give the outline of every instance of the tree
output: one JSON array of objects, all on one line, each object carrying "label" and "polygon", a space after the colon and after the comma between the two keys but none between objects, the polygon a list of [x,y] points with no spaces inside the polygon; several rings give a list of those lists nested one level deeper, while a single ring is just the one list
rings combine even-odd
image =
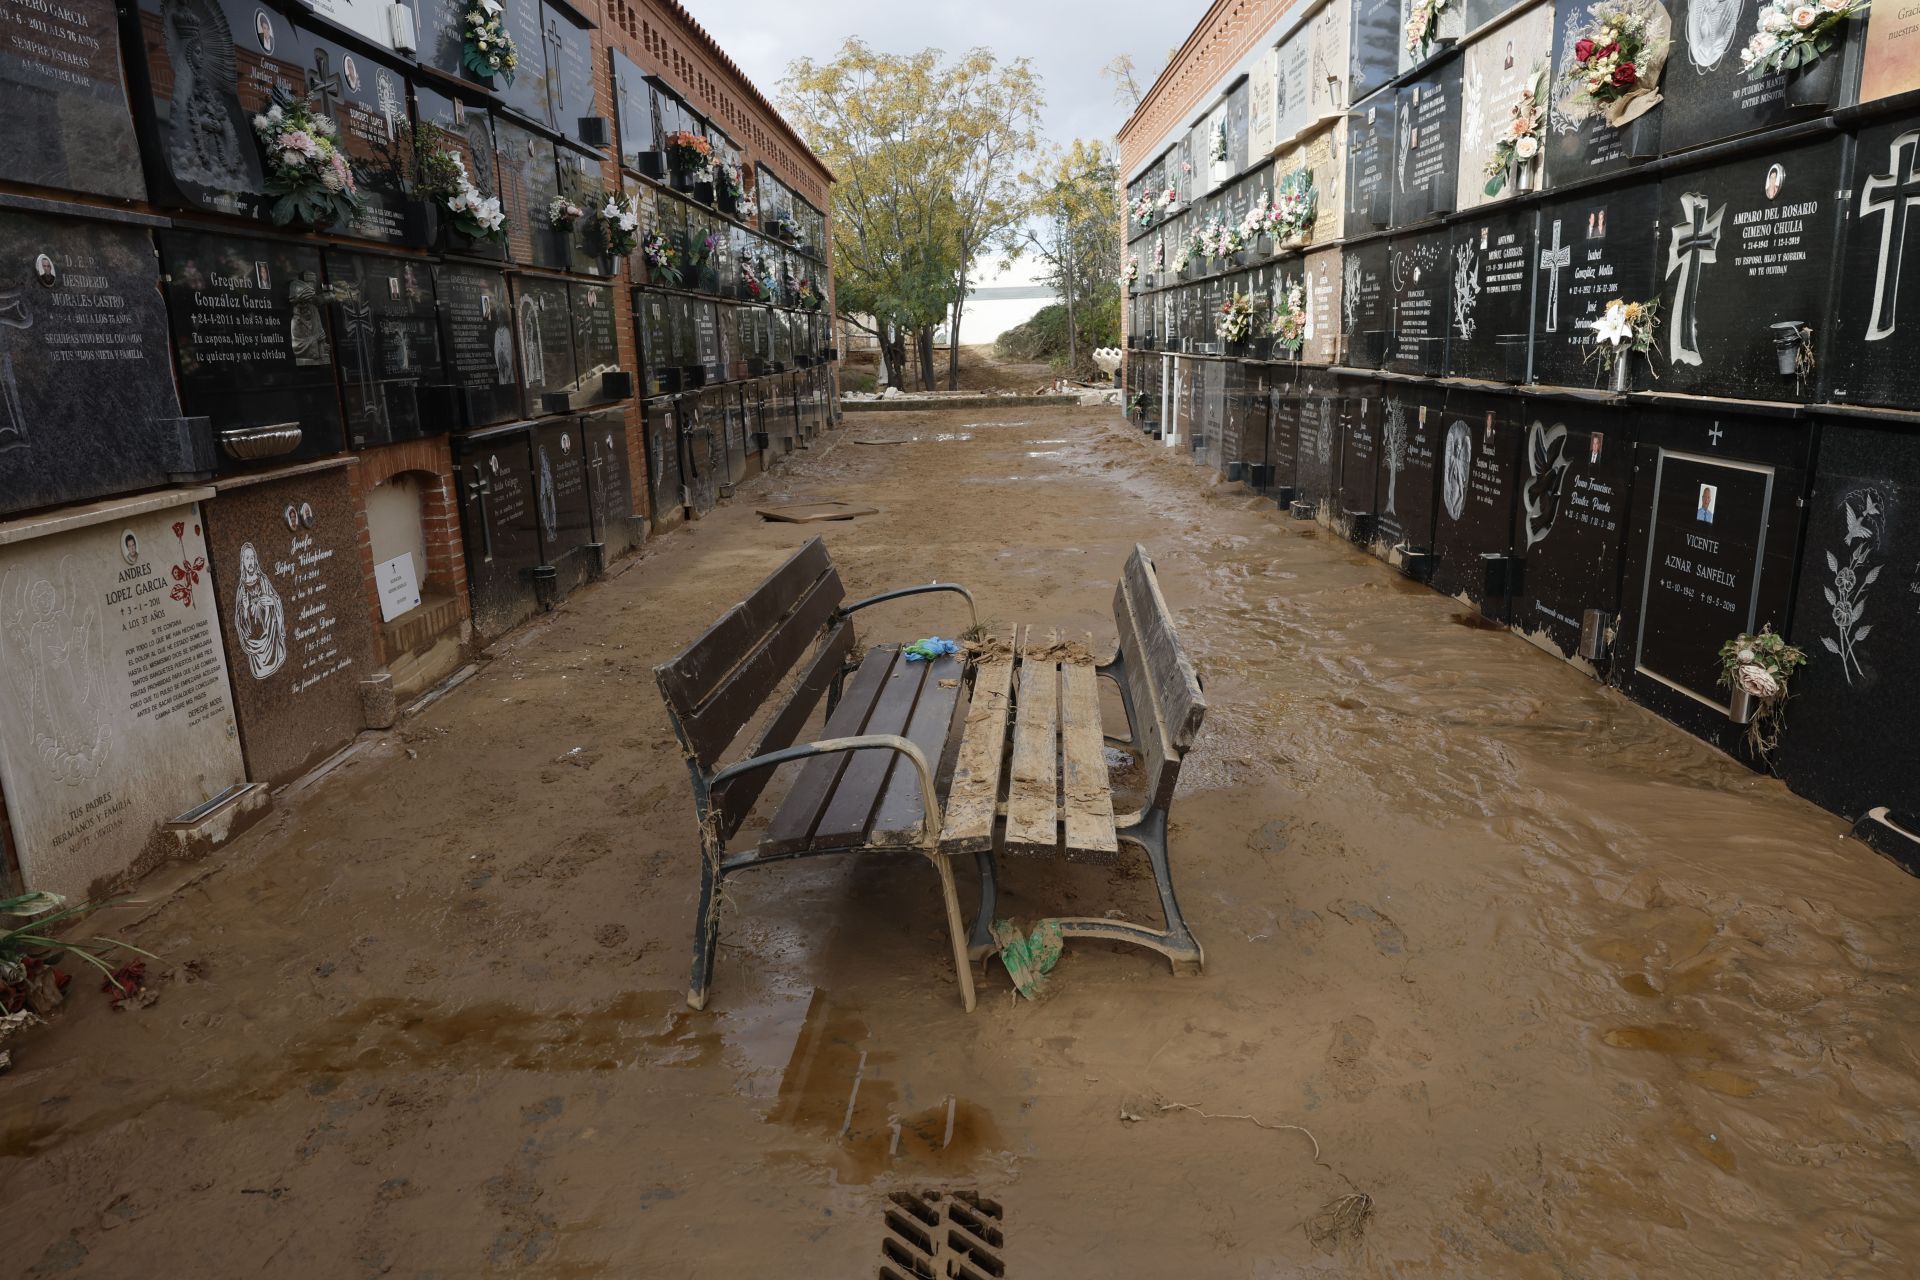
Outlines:
[{"label": "tree", "polygon": [[[1060,293],[1066,310],[1067,365],[1069,374],[1079,374],[1090,361],[1091,345],[1117,341],[1120,294],[1120,190],[1118,165],[1105,143],[1075,140],[1065,152],[1055,152],[1032,181],[1037,191],[1031,206],[1034,215],[1005,246],[1012,257],[1032,251],[1044,268],[1042,279]],[[1093,340],[1083,347],[1082,337]]]},{"label": "tree", "polygon": [[1039,81],[1024,59],[1002,66],[988,50],[974,50],[948,66],[937,49],[904,56],[879,52],[851,37],[829,62],[796,59],[781,83],[780,107],[838,178],[833,187],[836,301],[843,316],[872,316],[888,385],[902,386],[911,348],[924,387],[933,389],[933,332],[943,321],[950,326],[950,380],[958,377],[957,348],[971,261],[1026,214],[1021,168],[1038,146]]},{"label": "tree", "polygon": [[1130,113],[1137,109],[1144,95],[1137,81],[1135,62],[1131,55],[1123,53],[1114,58],[1101,69],[1101,76],[1114,80],[1114,96],[1116,103],[1127,108]]}]

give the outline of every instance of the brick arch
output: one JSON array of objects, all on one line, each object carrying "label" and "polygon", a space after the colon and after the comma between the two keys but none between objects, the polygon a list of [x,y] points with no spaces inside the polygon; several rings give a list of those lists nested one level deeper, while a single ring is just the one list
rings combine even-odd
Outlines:
[{"label": "brick arch", "polygon": [[367,495],[375,488],[402,476],[413,476],[420,484],[421,520],[427,556],[427,576],[443,585],[453,597],[462,622],[471,617],[465,560],[449,442],[443,436],[373,449],[357,455],[358,466],[351,468],[363,574],[376,646],[376,660],[384,667],[391,659],[382,624],[367,509]]}]

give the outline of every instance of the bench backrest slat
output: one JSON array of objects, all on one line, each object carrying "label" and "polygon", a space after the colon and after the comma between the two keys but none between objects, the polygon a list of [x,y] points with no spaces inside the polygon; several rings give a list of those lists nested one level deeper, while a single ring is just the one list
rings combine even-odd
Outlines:
[{"label": "bench backrest slat", "polygon": [[[844,599],[844,588],[819,539],[811,540],[746,599],[732,609],[672,661],[656,668],[656,677],[679,730],[700,765],[709,770],[814,647]],[[800,716],[802,722],[820,695],[816,688]]]},{"label": "bench backrest slat", "polygon": [[1206,708],[1203,689],[1175,629],[1145,547],[1136,546],[1124,569],[1115,593],[1114,612],[1137,743],[1142,755],[1150,807],[1170,804],[1184,755],[1198,733]]},{"label": "bench backrest slat", "polygon": [[[854,628],[850,621],[836,622],[803,670],[791,696],[768,722],[757,741],[743,754],[748,758],[791,747],[835,676],[841,672],[854,646]],[[741,775],[714,798],[719,838],[729,841],[745,821],[775,771],[767,769]]]}]

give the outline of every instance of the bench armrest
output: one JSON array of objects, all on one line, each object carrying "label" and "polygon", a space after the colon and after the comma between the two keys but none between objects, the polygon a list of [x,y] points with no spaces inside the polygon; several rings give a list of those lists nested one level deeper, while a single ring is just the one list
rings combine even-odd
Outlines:
[{"label": "bench armrest", "polygon": [[717,792],[733,779],[744,774],[815,756],[867,749],[887,748],[906,756],[917,773],[923,800],[926,838],[929,849],[934,847],[940,837],[940,812],[934,789],[933,771],[919,746],[903,736],[888,734],[864,734],[822,740],[796,745],[743,760],[719,770],[708,781],[710,790]]},{"label": "bench armrest", "polygon": [[843,618],[870,606],[915,595],[940,592],[955,593],[966,599],[972,623],[977,627],[979,619],[975,602],[970,592],[965,588],[957,584],[935,582],[927,584],[884,592],[853,603],[842,606],[835,611],[835,618]]}]

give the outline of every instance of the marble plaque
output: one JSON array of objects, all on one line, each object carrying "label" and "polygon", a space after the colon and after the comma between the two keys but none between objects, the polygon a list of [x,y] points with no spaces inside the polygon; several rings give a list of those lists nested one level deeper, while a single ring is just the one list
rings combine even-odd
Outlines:
[{"label": "marble plaque", "polygon": [[[1495,195],[1487,195],[1488,165],[1497,143],[1509,133],[1515,117],[1513,110],[1523,91],[1532,86],[1539,105],[1537,115],[1544,117],[1549,76],[1553,21],[1553,7],[1542,3],[1468,45],[1463,55],[1457,184],[1455,209],[1467,210],[1494,199],[1510,199],[1517,193],[1511,173]],[[1530,162],[1533,181],[1538,186],[1545,158],[1537,153]]]},{"label": "marble plaque", "polygon": [[[490,113],[483,107],[460,98],[450,97],[421,85],[414,90],[419,122],[433,129],[439,144],[457,153],[476,189],[486,198],[501,198],[498,158]],[[468,239],[444,221],[442,225],[447,250],[464,256],[501,260],[507,256],[506,242],[484,239]]]},{"label": "marble plaque", "polygon": [[1416,0],[1400,0],[1398,55],[1399,59],[1398,70],[1404,73],[1444,52],[1449,45],[1460,40],[1467,30],[1463,3],[1459,0],[1446,4],[1441,10],[1433,24],[1430,40],[1423,46],[1408,44],[1405,35]]},{"label": "marble plaque", "polygon": [[474,630],[486,639],[500,636],[533,615],[540,608],[532,573],[541,564],[540,517],[531,457],[531,426],[516,424],[452,437]]},{"label": "marble plaque", "polygon": [[549,139],[501,118],[494,123],[501,180],[500,194],[507,219],[507,245],[514,262],[557,270],[567,269],[571,261],[566,234],[553,229],[549,217],[549,205],[561,193],[555,144]]},{"label": "marble plaque", "polygon": [[1393,79],[1400,69],[1403,41],[1401,10],[1402,0],[1350,0],[1349,102],[1358,105]]},{"label": "marble plaque", "polygon": [[1399,158],[1396,152],[1396,108],[1392,95],[1383,95],[1368,106],[1357,108],[1348,120],[1347,180],[1344,215],[1345,235],[1349,240],[1385,230],[1392,222],[1394,188]]},{"label": "marble plaque", "polygon": [[1445,372],[1451,301],[1450,279],[1452,263],[1449,232],[1444,227],[1418,236],[1396,238],[1389,247],[1389,273],[1393,307],[1392,334],[1385,367],[1403,372],[1439,376]]},{"label": "marble plaque", "polygon": [[0,775],[25,884],[83,900],[135,865],[158,826],[245,781],[199,508],[191,501],[0,548]]},{"label": "marble plaque", "polygon": [[1920,437],[1904,429],[1876,430],[1862,423],[1823,423],[1798,579],[1798,593],[1791,638],[1811,659],[1794,677],[1794,694],[1780,756],[1780,772],[1794,790],[1851,818],[1880,805],[1908,815],[1920,813],[1920,773],[1913,769],[1911,751],[1877,749],[1879,744],[1908,744],[1914,719],[1920,712],[1920,693],[1910,675],[1911,655],[1920,652]]},{"label": "marble plaque", "polygon": [[139,26],[144,46],[134,64],[136,117],[149,156],[148,173],[156,202],[250,217],[262,203],[265,180],[251,118],[269,107],[276,87],[294,95],[305,91],[303,47],[297,29],[275,10],[244,0],[140,0]]},{"label": "marble plaque", "polygon": [[1442,69],[1398,90],[1398,126],[1394,140],[1394,173],[1391,220],[1396,227],[1417,223],[1451,212],[1457,182],[1461,83],[1459,59],[1452,60]]},{"label": "marble plaque", "polygon": [[229,482],[204,506],[213,592],[231,668],[234,710],[250,779],[271,784],[287,782],[352,740],[364,725],[360,682],[373,674],[372,627],[361,569],[358,516],[345,467],[335,466],[257,483]]},{"label": "marble plaque", "polygon": [[1379,495],[1373,542],[1379,554],[1395,563],[1407,552],[1426,552],[1434,546],[1435,492],[1438,479],[1438,447],[1443,421],[1444,392],[1393,383],[1381,389]]},{"label": "marble plaque", "polygon": [[182,403],[188,413],[210,418],[222,470],[322,456],[343,450],[345,438],[334,372],[334,345],[326,317],[326,287],[319,250],[308,244],[175,229],[159,235]]},{"label": "marble plaque", "polygon": [[1512,628],[1540,646],[1565,658],[1576,653],[1585,611],[1593,607],[1614,615],[1620,607],[1619,565],[1628,528],[1628,501],[1633,475],[1633,448],[1620,433],[1631,426],[1631,418],[1595,406],[1544,402],[1533,406],[1522,431],[1516,548],[1524,558],[1523,587],[1513,602]]},{"label": "marble plaque", "polygon": [[1226,105],[1225,122],[1227,132],[1228,154],[1227,164],[1234,175],[1245,172],[1249,163],[1249,83],[1244,79],[1230,91]]},{"label": "marble plaque", "polygon": [[390,65],[309,32],[301,32],[305,86],[316,112],[334,120],[337,140],[349,159],[364,208],[348,225],[329,228],[331,233],[390,244],[426,245],[426,221],[408,191],[412,122],[408,104],[406,77],[397,65]]},{"label": "marble plaque", "polygon": [[443,397],[448,381],[441,353],[438,311],[429,263],[328,249],[326,262],[334,333],[348,435],[352,448],[366,448],[443,432],[458,424]]},{"label": "marble plaque", "polygon": [[549,115],[553,127],[580,145],[593,145],[590,131],[596,127],[601,114],[595,82],[591,27],[567,10],[553,5],[542,5],[546,51]]},{"label": "marble plaque", "polygon": [[[1767,128],[1808,111],[1787,106],[1787,72],[1750,77],[1741,65],[1740,51],[1755,31],[1763,0],[1678,0],[1673,8],[1674,40],[1660,88],[1665,98],[1661,143],[1663,151],[1673,152]],[[1838,60],[1842,53],[1838,47],[1830,56]]]},{"label": "marble plaque", "polygon": [[462,427],[470,429],[503,422],[519,414],[521,404],[519,368],[514,343],[511,306],[505,277],[500,271],[446,262],[434,268],[442,346],[451,380],[458,393]]},{"label": "marble plaque", "polygon": [[576,416],[538,424],[532,435],[534,484],[543,564],[555,569],[554,583],[560,596],[569,593],[591,577],[595,567],[586,549],[594,541],[589,480],[588,449]]},{"label": "marble plaque", "polygon": [[[1548,115],[1545,129],[1546,173],[1549,185],[1560,186],[1614,172],[1656,155],[1660,147],[1662,118],[1669,113],[1663,102],[1623,127],[1609,126],[1599,114],[1575,119],[1569,109],[1576,86],[1564,77],[1565,69],[1575,62],[1574,49],[1581,32],[1592,22],[1590,9],[1597,0],[1556,0],[1552,63],[1549,74]],[[1664,92],[1683,69],[1671,56],[1664,70],[1661,87]]]},{"label": "marble plaque", "polygon": [[605,410],[582,416],[579,427],[587,448],[593,540],[603,546],[603,557],[609,562],[639,544],[632,520],[634,493],[628,456],[628,435],[623,413],[616,410]]},{"label": "marble plaque", "polygon": [[578,394],[585,405],[628,398],[632,391],[621,374],[612,291],[611,286],[575,282],[568,285]]},{"label": "marble plaque", "polygon": [[[1470,32],[1478,30],[1502,14],[1526,1],[1524,0],[1465,0],[1463,13],[1465,29]],[[1551,17],[1551,6],[1546,6],[1546,11]]]},{"label": "marble plaque", "polygon": [[170,474],[200,470],[177,402],[170,362],[167,313],[158,286],[159,269],[150,232],[117,224],[0,210],[0,515],[164,484]]},{"label": "marble plaque", "polygon": [[1301,349],[1301,359],[1309,364],[1336,364],[1341,357],[1343,272],[1341,250],[1334,248],[1309,253],[1304,257],[1303,277],[1306,288],[1307,335]]},{"label": "marble plaque", "polygon": [[1316,201],[1316,219],[1308,242],[1316,246],[1336,243],[1343,237],[1347,204],[1346,157],[1348,122],[1342,117],[1330,127],[1315,134],[1305,144],[1276,166],[1278,170],[1303,164],[1311,174]]},{"label": "marble plaque", "polygon": [[115,6],[107,0],[0,0],[0,30],[10,33],[0,44],[0,102],[5,104],[5,128],[0,130],[0,169],[11,182],[133,200],[145,199],[138,144],[123,81]]},{"label": "marble plaque", "polygon": [[[1534,276],[1536,292],[1533,367],[1536,382],[1572,386],[1597,386],[1602,376],[1600,361],[1586,359],[1594,341],[1591,323],[1600,317],[1611,300],[1644,301],[1656,296],[1659,278],[1655,236],[1659,216],[1657,187],[1642,184],[1542,204],[1538,227]],[[1637,378],[1646,377],[1646,359],[1635,355],[1631,363]]]},{"label": "marble plaque", "polygon": [[[648,401],[645,420],[647,452],[649,511],[656,528],[663,522],[684,517],[683,483],[681,467],[677,402],[671,399]],[[782,435],[776,423],[769,427],[776,439]]]},{"label": "marble plaque", "polygon": [[658,158],[662,148],[661,133],[655,115],[653,88],[638,67],[623,53],[616,49],[610,52],[619,137],[620,162],[628,169],[640,173],[644,165],[662,163]]},{"label": "marble plaque", "polygon": [[[1287,115],[1287,100],[1281,97],[1281,81],[1278,73],[1282,49],[1269,49],[1256,58],[1250,72],[1248,92],[1249,153],[1252,159],[1263,158],[1271,154],[1282,136],[1291,136],[1278,131]],[[1141,191],[1154,189],[1143,184]]]},{"label": "marble plaque", "polygon": [[[1856,142],[1844,248],[1838,275],[1843,304],[1835,310],[1833,340],[1828,349],[1832,399],[1910,408],[1920,403],[1920,362],[1912,357],[1920,336],[1920,215],[1920,138],[1920,120],[1909,118],[1864,129]],[[1915,255],[1914,269],[1906,270],[1908,253]]]},{"label": "marble plaque", "polygon": [[1482,216],[1456,223],[1452,227],[1448,367],[1453,376],[1512,382],[1525,381],[1531,328],[1531,290],[1536,271],[1533,235],[1535,214],[1532,210],[1483,212]]},{"label": "marble plaque", "polygon": [[1839,147],[1823,142],[1785,150],[1777,149],[1704,171],[1670,177],[1662,183],[1662,329],[1658,337],[1662,389],[1699,394],[1788,401],[1809,395],[1813,385],[1779,373],[1772,325],[1795,322],[1811,328],[1820,364],[1824,364],[1830,328],[1825,311],[1835,268],[1842,201],[1838,198],[1843,156]]},{"label": "marble plaque", "polygon": [[1268,433],[1265,461],[1273,468],[1273,489],[1295,489],[1298,482],[1298,456],[1303,400],[1297,370],[1273,369],[1270,373],[1268,392]]},{"label": "marble plaque", "polygon": [[1383,240],[1374,240],[1346,250],[1342,260],[1343,278],[1340,290],[1344,355],[1346,362],[1357,367],[1376,368],[1384,361],[1391,344],[1393,294],[1391,286],[1389,245]]},{"label": "marble plaque", "polygon": [[1864,103],[1920,89],[1920,24],[1911,5],[1883,5],[1871,9],[1867,14],[1858,101]]},{"label": "marble plaque", "polygon": [[299,0],[312,12],[386,49],[393,49],[393,36],[391,12],[393,5],[387,0]]},{"label": "marble plaque", "polygon": [[1275,111],[1274,141],[1276,145],[1286,143],[1301,133],[1317,116],[1312,100],[1313,50],[1313,25],[1312,21],[1296,30],[1262,60],[1273,65],[1273,99]]},{"label": "marble plaque", "polygon": [[555,128],[548,85],[552,69],[548,63],[554,54],[546,27],[546,8],[541,0],[502,0],[505,28],[516,47],[518,64],[510,82],[504,77],[495,77],[491,87],[507,109],[544,127]]},{"label": "marble plaque", "polygon": [[1350,93],[1350,58],[1352,19],[1350,0],[1331,0],[1307,25],[1310,35],[1308,90],[1309,115],[1312,120],[1326,120],[1342,113],[1358,99]]},{"label": "marble plaque", "polygon": [[529,416],[565,410],[565,401],[574,388],[577,375],[572,338],[569,287],[565,281],[522,275],[515,279],[515,324],[521,360],[521,380],[524,392],[523,411]]},{"label": "marble plaque", "polygon": [[1508,619],[1505,593],[1490,599],[1482,555],[1505,555],[1515,549],[1515,519],[1519,504],[1520,436],[1510,417],[1522,407],[1514,398],[1453,392],[1436,428],[1435,442],[1438,483],[1434,507],[1434,566],[1430,585],[1444,594],[1466,600],[1503,622]]},{"label": "marble plaque", "polygon": [[1380,450],[1381,404],[1378,384],[1342,381],[1336,405],[1339,438],[1334,496],[1327,511],[1329,525],[1344,536],[1363,544],[1372,542],[1372,517],[1378,509],[1381,480]]},{"label": "marble plaque", "polygon": [[609,198],[602,179],[601,160],[593,153],[562,146],[555,149],[560,192],[586,212],[586,216],[569,232],[557,233],[566,251],[568,269],[577,274],[602,276],[610,274],[612,265],[603,221],[598,215]]}]

